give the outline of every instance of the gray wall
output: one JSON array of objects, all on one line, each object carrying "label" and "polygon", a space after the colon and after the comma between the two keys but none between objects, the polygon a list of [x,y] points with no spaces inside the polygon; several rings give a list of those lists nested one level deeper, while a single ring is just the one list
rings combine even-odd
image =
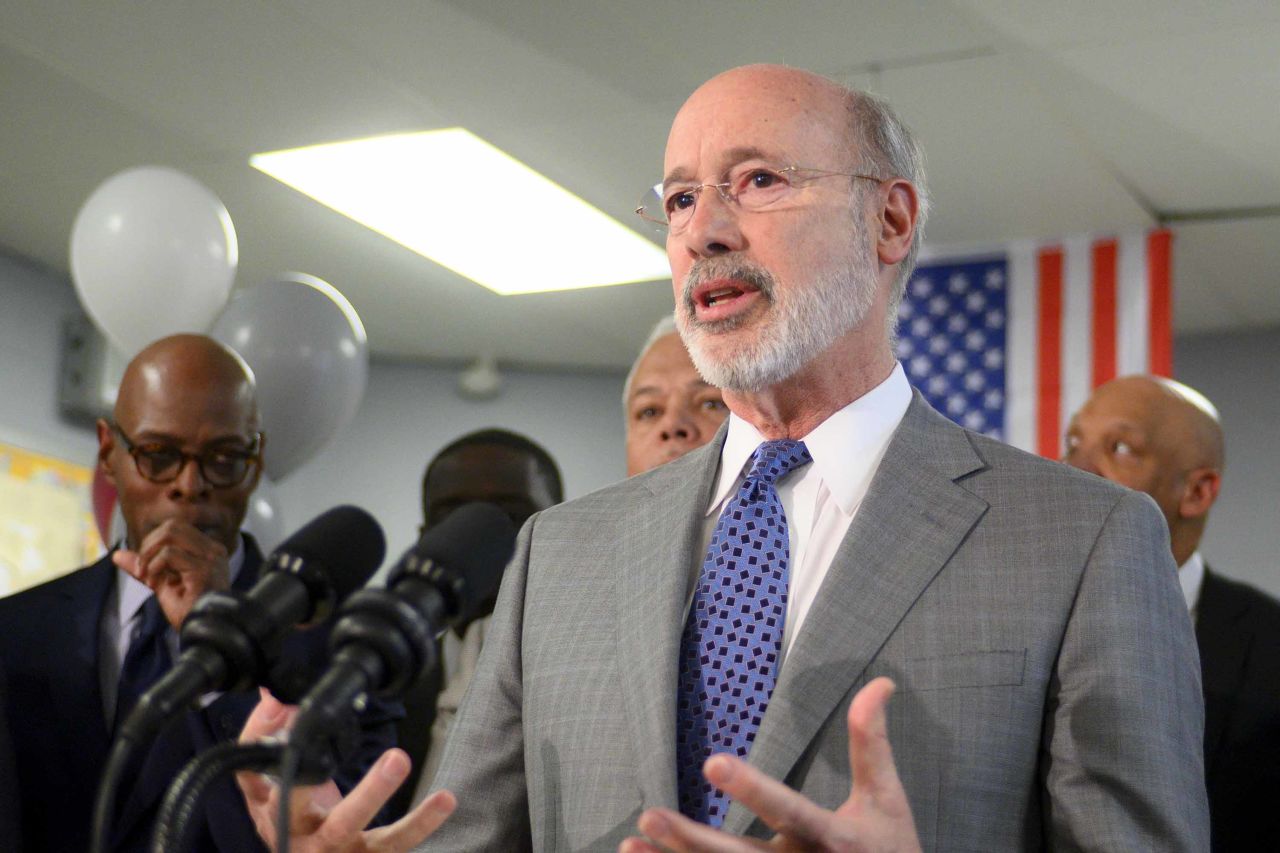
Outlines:
[{"label": "gray wall", "polygon": [[[454,390],[457,372],[451,368],[374,362],[361,411],[343,433],[309,462],[276,485],[275,492],[288,530],[338,503],[352,503],[368,509],[384,525],[390,553],[398,554],[415,540],[420,519],[420,479],[427,461],[440,448],[466,431],[498,425],[521,432],[542,444],[559,461],[568,497],[579,496],[625,476],[623,413],[620,400],[622,377],[545,372],[505,371],[503,392],[496,400],[481,402],[463,400]],[[62,320],[80,310],[73,289],[63,280],[0,253],[0,402],[0,440],[89,466],[95,461],[96,443],[91,427],[68,425],[57,413],[57,378]]]},{"label": "gray wall", "polygon": [[93,464],[97,445],[92,430],[67,424],[57,416],[57,379],[63,318],[79,311],[75,295],[70,286],[40,270],[21,264],[0,253],[0,441],[86,465]]},{"label": "gray wall", "polygon": [[465,432],[489,426],[505,427],[523,433],[544,446],[559,463],[568,497],[577,497],[625,476],[623,413],[620,398],[622,378],[547,373],[505,372],[502,396],[490,402],[467,402],[455,394],[456,371],[444,368],[374,363],[361,410],[341,436],[276,487],[291,527],[340,502],[351,502],[370,510],[384,526],[391,549],[400,552],[417,538],[417,525],[421,522],[420,482],[425,465],[435,452]]},{"label": "gray wall", "polygon": [[1176,377],[1206,394],[1220,410],[1226,438],[1226,463],[1221,494],[1211,514],[1201,549],[1212,568],[1224,574],[1244,579],[1280,597],[1280,385],[1280,329],[1178,337],[1175,343],[1175,369]]},{"label": "gray wall", "polygon": [[[543,443],[562,464],[568,496],[579,496],[624,476],[620,378],[564,373],[507,372],[504,394],[493,402],[468,402],[454,393],[455,371],[439,367],[375,362],[362,409],[351,426],[313,460],[276,486],[288,530],[336,503],[351,502],[369,509],[383,524],[393,554],[414,540],[419,519],[419,481],[426,460],[448,441],[467,430],[494,425],[517,429]],[[1280,423],[1280,330],[1178,337],[1174,360],[1179,377],[1207,394],[1221,409],[1228,437],[1228,463],[1223,494],[1213,514],[1203,549],[1213,567],[1280,595],[1280,458],[1275,447]],[[0,401],[0,440],[86,464],[93,463],[95,442],[90,429],[65,425],[56,412],[56,381],[61,319],[78,310],[73,290],[65,281],[0,255]]]}]

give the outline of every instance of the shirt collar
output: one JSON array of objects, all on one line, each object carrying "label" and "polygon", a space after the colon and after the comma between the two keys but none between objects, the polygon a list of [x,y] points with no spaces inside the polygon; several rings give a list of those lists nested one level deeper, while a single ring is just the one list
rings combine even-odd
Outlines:
[{"label": "shirt collar", "polygon": [[[887,448],[893,433],[905,415],[912,398],[911,389],[900,362],[882,383],[830,416],[803,438],[817,472],[840,508],[847,514],[851,514],[867,488]],[[730,490],[736,487],[753,452],[765,440],[755,427],[731,412],[726,437],[721,453],[717,484],[706,511],[708,516],[722,504]]]},{"label": "shirt collar", "polygon": [[1203,558],[1197,549],[1178,570],[1179,582],[1189,611],[1194,611],[1198,602],[1205,573],[1205,566]]},{"label": "shirt collar", "polygon": [[[150,588],[122,569],[117,568],[118,610],[117,609],[118,623],[122,627],[128,625],[152,593]],[[241,535],[237,537],[237,546],[229,560],[229,582],[234,583],[243,566],[245,555],[244,537]],[[124,542],[119,542],[113,550],[124,547]]]}]

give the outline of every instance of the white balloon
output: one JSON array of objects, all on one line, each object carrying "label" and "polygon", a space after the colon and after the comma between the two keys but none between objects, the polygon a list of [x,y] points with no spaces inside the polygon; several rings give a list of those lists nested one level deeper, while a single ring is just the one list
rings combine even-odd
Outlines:
[{"label": "white balloon", "polygon": [[289,273],[274,281],[237,292],[215,324],[211,335],[237,351],[254,371],[262,428],[266,438],[264,455],[266,474],[278,481],[309,459],[353,418],[361,403],[368,376],[367,340],[362,322],[348,300],[328,283],[307,274]]},{"label": "white balloon", "polygon": [[267,554],[282,542],[285,536],[285,525],[275,485],[264,475],[250,498],[242,529],[253,536],[263,554]]},{"label": "white balloon", "polygon": [[205,332],[228,302],[238,260],[237,241],[228,211],[214,193],[193,178],[167,167],[147,166],[122,171],[105,181],[87,199],[74,222],[70,249],[72,277],[81,302],[95,323],[127,358],[156,339],[179,332]]}]

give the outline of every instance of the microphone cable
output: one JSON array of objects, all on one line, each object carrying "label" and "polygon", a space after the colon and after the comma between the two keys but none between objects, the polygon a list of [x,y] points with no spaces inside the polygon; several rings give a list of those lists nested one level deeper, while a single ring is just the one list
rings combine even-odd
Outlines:
[{"label": "microphone cable", "polygon": [[[156,853],[175,853],[189,848],[194,840],[194,829],[198,824],[195,819],[208,786],[226,773],[247,770],[261,772],[277,766],[285,750],[283,744],[262,742],[249,744],[225,742],[212,747],[188,762],[174,779],[167,791],[159,812],[150,849]],[[287,803],[288,790],[281,785],[282,802]],[[287,850],[287,842],[279,849]],[[287,840],[287,821],[284,826]],[[287,820],[287,804],[285,810]]]}]

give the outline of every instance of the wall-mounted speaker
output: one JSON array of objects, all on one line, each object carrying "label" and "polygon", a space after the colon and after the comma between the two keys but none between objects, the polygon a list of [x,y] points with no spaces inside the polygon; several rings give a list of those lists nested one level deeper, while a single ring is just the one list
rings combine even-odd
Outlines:
[{"label": "wall-mounted speaker", "polygon": [[61,350],[58,383],[58,411],[63,418],[77,424],[91,424],[98,418],[110,418],[126,363],[86,315],[73,315],[65,319],[62,325]]}]

